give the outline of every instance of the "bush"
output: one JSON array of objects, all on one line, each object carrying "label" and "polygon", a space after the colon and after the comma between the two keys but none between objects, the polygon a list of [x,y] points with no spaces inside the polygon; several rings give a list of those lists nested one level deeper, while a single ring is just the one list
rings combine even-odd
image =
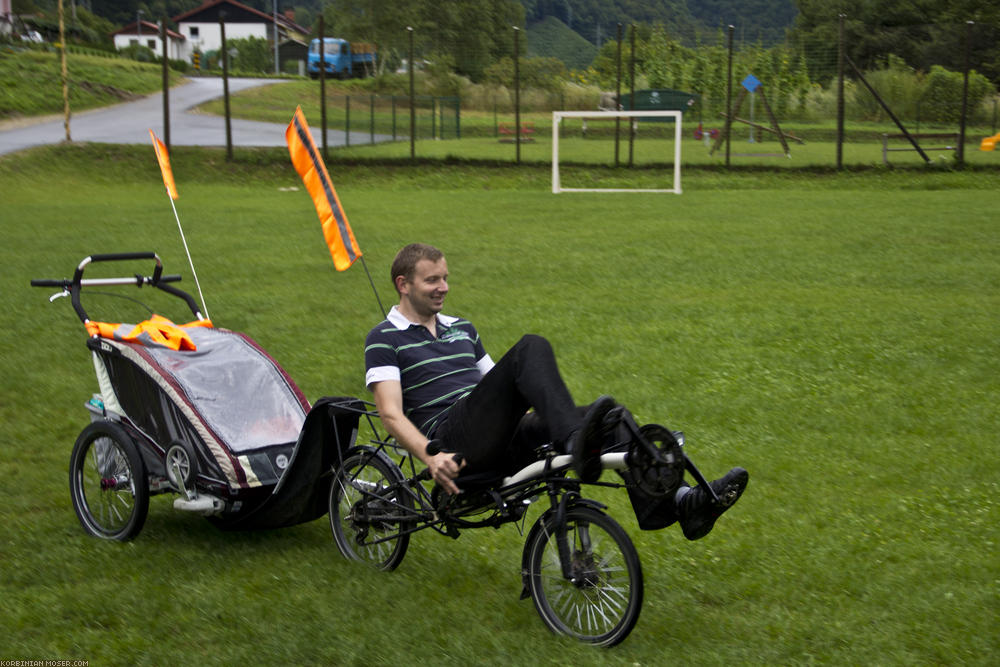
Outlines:
[{"label": "bush", "polygon": [[[920,114],[923,119],[936,122],[957,122],[961,119],[964,78],[962,73],[949,71],[942,67],[934,65],[927,76],[923,93],[920,98]],[[986,99],[997,92],[987,79],[973,70],[969,74],[968,98],[970,109],[976,109]]]},{"label": "bush", "polygon": [[[893,55],[889,55],[884,68],[864,73],[865,79],[898,118],[917,119],[920,99],[923,88],[923,77],[905,64],[903,60]],[[856,82],[845,94],[846,114],[854,119],[877,122],[887,120],[888,116],[884,109],[862,83]]]},{"label": "bush", "polygon": [[274,66],[274,53],[268,40],[263,38],[254,37],[227,40],[226,44],[230,51],[236,50],[237,54],[230,60],[229,65],[232,70],[244,72],[273,72]]},{"label": "bush", "polygon": [[[555,92],[560,90],[563,84],[569,77],[565,65],[556,58],[521,58],[519,66],[520,85],[522,89],[535,88]],[[512,58],[506,57],[486,68],[485,75],[486,81],[512,88],[514,83],[514,64]]]},{"label": "bush", "polygon": [[124,47],[119,50],[120,54],[125,57],[139,62],[150,63],[157,62],[157,57],[153,50],[144,45],[136,44],[131,44],[128,46]]}]

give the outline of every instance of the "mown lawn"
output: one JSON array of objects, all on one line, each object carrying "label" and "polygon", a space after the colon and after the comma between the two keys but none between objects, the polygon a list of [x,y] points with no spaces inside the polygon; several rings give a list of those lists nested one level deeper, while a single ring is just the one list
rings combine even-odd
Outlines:
[{"label": "mown lawn", "polygon": [[[383,300],[389,301],[388,265],[397,247],[415,239],[440,245],[448,254],[452,290],[447,311],[471,317],[495,358],[527,330],[552,339],[568,384],[581,402],[609,392],[646,420],[685,430],[690,454],[712,476],[738,463],[752,472],[747,494],[708,538],[689,544],[676,529],[641,533],[621,492],[598,495],[637,543],[646,576],[645,606],[635,631],[623,645],[603,652],[551,635],[518,593],[522,539],[515,528],[466,532],[455,542],[433,534],[418,535],[398,572],[380,575],[339,557],[324,520],[275,532],[225,533],[155,497],[144,532],[131,544],[107,544],[84,536],[71,509],[67,485],[68,452],[88,417],[83,405],[96,387],[82,329],[67,301],[28,286],[29,278],[67,276],[88,253],[154,249],[194,289],[172,215],[149,147],[60,146],[0,158],[2,247],[3,387],[0,391],[0,611],[6,623],[0,658],[87,659],[92,664],[306,664],[660,664],[682,660],[708,664],[989,664],[997,653],[1000,591],[997,412],[1000,395],[1000,245],[993,171],[868,171],[843,174],[686,172],[684,195],[551,195],[547,168],[333,160],[328,165]],[[181,196],[177,204],[211,314],[217,325],[248,332],[284,366],[313,401],[321,395],[364,395],[361,350],[365,332],[380,316],[362,265],[335,273],[310,202],[282,151],[241,151],[227,164],[218,150],[178,149],[171,155]],[[593,170],[580,175],[601,182],[624,177]],[[117,303],[103,298],[98,307],[114,314]],[[640,171],[632,182],[657,177]]]}]

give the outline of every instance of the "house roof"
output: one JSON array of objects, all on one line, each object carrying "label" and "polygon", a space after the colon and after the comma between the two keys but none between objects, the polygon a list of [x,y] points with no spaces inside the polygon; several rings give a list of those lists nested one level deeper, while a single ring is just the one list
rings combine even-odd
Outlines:
[{"label": "house roof", "polygon": [[[259,22],[274,23],[274,16],[242,4],[234,0],[209,0],[197,8],[176,16],[172,20],[177,23],[184,22],[219,22],[220,12],[225,10],[225,21],[233,23]],[[288,30],[305,34],[310,33],[308,29],[294,22],[280,12],[277,16],[277,23]]]},{"label": "house roof", "polygon": [[[140,23],[139,34],[150,36],[159,36],[160,32],[160,26],[156,23],[150,21],[142,20]],[[136,21],[111,33],[112,37],[120,34],[137,35]],[[172,39],[182,41],[186,39],[183,35],[167,28],[167,35]]]}]

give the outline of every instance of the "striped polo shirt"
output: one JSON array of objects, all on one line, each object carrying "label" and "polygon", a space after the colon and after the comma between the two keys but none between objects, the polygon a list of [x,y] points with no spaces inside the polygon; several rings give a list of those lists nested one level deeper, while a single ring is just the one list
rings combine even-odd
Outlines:
[{"label": "striped polo shirt", "polygon": [[453,403],[470,392],[493,365],[493,361],[485,351],[475,327],[468,320],[437,314],[437,338],[423,325],[411,322],[393,306],[385,320],[370,331],[365,344],[366,385],[370,390],[375,383],[388,380],[400,381],[402,387],[404,414],[425,434],[431,434],[443,415]]}]

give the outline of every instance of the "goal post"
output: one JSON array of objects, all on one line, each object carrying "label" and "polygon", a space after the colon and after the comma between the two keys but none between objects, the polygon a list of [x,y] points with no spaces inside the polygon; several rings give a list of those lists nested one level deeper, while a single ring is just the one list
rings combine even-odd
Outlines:
[{"label": "goal post", "polygon": [[[553,111],[552,170],[552,193],[573,192],[637,193],[642,192],[681,194],[681,144],[682,134],[681,129],[682,111]],[[559,154],[559,141],[561,120],[565,118],[604,119],[625,118],[630,120],[640,118],[674,118],[674,130],[673,187],[660,189],[589,188],[570,188],[562,187],[560,179]]]}]

